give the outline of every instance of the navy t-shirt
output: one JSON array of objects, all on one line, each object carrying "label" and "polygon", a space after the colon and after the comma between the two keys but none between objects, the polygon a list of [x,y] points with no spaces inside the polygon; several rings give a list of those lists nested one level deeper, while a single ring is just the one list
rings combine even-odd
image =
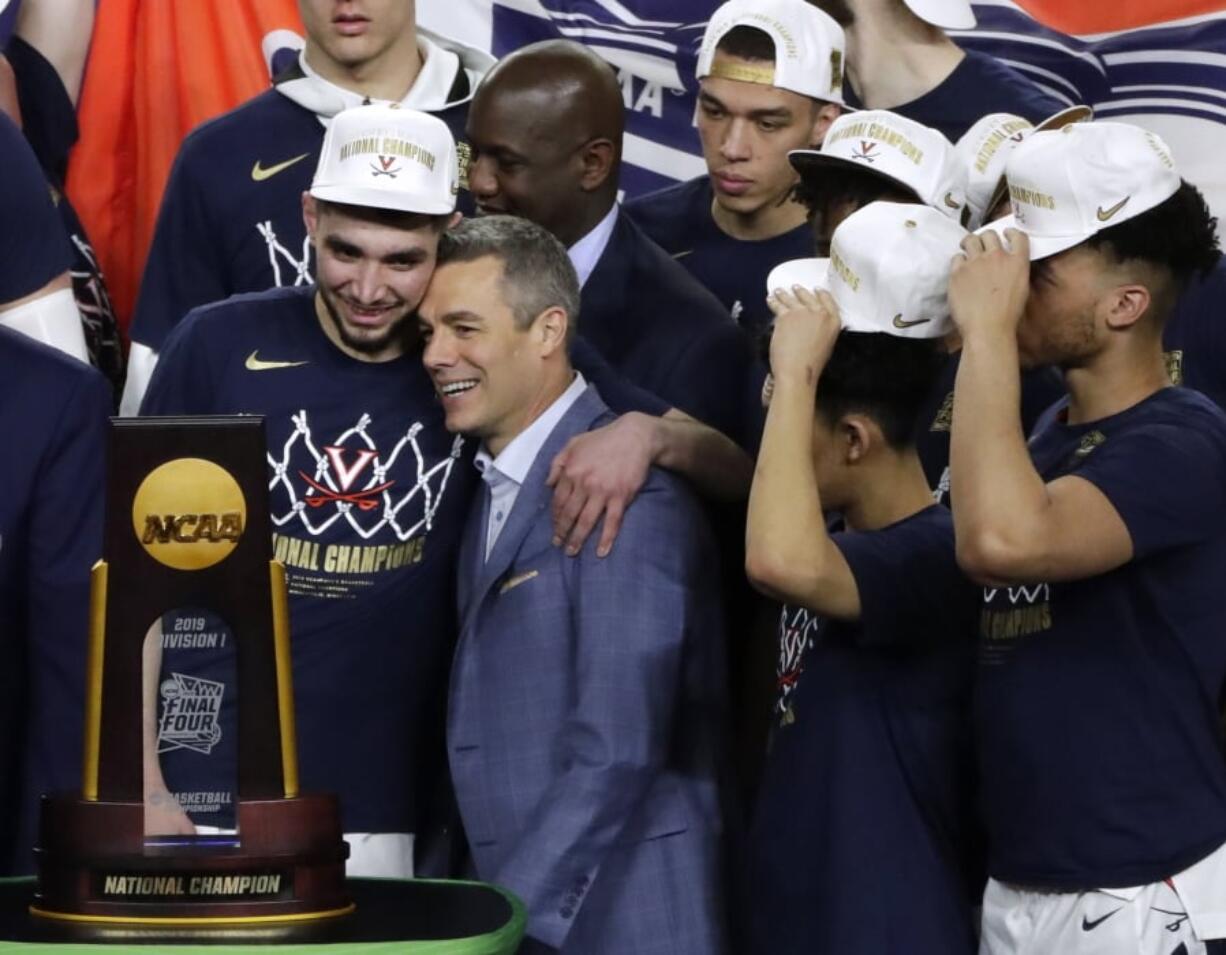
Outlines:
[{"label": "navy t-shirt", "polygon": [[646,234],[676,260],[723,304],[733,318],[755,338],[769,326],[773,317],[766,305],[766,281],[771,269],[785,261],[813,256],[813,237],[809,225],[804,223],[778,236],[757,241],[741,240],[728,235],[717,225],[711,211],[713,198],[709,177],[701,177],[628,201],[624,208]]},{"label": "navy t-shirt", "polygon": [[[316,115],[273,89],[266,91],[233,110],[200,126],[186,137],[178,153],[165,190],[130,330],[132,340],[159,351],[169,331],[193,308],[236,294],[283,286],[307,285],[313,283],[313,256],[303,220],[301,196],[311,186],[325,129]],[[449,126],[458,142],[462,141],[468,103],[462,103],[435,114]]]},{"label": "navy t-shirt", "polygon": [[[1065,108],[1065,104],[1048,95],[1021,73],[987,54],[967,49],[963,59],[948,77],[938,86],[911,102],[892,107],[891,111],[940,131],[954,143],[978,120],[989,113],[1006,112],[1021,116],[1036,124]],[[848,81],[844,86],[845,101],[852,108],[864,108]]]},{"label": "navy t-shirt", "polygon": [[859,589],[863,614],[856,624],[815,618],[806,666],[777,728],[764,772],[751,831],[747,874],[751,952],[804,955],[906,951],[910,955],[952,955],[975,952],[971,907],[977,889],[969,712],[974,664],[976,592],[956,566],[952,521],[948,510],[935,505],[880,531],[836,534],[834,540],[849,564]]},{"label": "navy t-shirt", "polygon": [[1060,405],[1042,419],[1029,443],[1034,464],[1046,482],[1071,473],[1094,484],[1109,500],[1130,532],[1135,557],[1114,571],[1081,580],[984,589],[976,707],[978,746],[990,843],[989,871],[998,880],[1069,891],[1154,883],[1182,870],[1226,842],[1226,774],[1219,709],[1226,670],[1226,619],[1222,607],[1222,572],[1226,565],[1226,415],[1201,394],[1168,387],[1115,416],[1075,426],[1066,425]]},{"label": "navy t-shirt", "polygon": [[1226,258],[1222,258],[1207,276],[1193,278],[1178,300],[1164,330],[1163,341],[1173,382],[1201,391],[1220,407],[1226,408]]},{"label": "navy t-shirt", "polygon": [[43,791],[79,789],[90,570],[102,551],[103,494],[110,395],[106,382],[95,369],[10,329],[0,327],[0,440],[9,451],[0,460],[0,648],[5,665],[0,666],[0,868],[0,873],[33,871],[31,851],[37,826],[37,798]]},{"label": "navy t-shirt", "polygon": [[[960,350],[949,356],[937,381],[920,411],[916,448],[927,479],[937,501],[948,506],[950,482],[949,465],[954,389],[961,354]],[[1023,433],[1029,435],[1042,413],[1067,393],[1060,371],[1046,366],[1021,371],[1021,412]]]},{"label": "navy t-shirt", "polygon": [[[340,793],[345,831],[417,831],[421,802],[437,782],[447,670],[455,630],[453,583],[455,555],[476,473],[471,464],[472,443],[445,432],[443,414],[417,352],[377,364],[352,359],[333,345],[318,323],[310,287],[246,295],[198,309],[168,339],[142,406],[142,414],[261,414],[265,416],[274,554],[287,565],[295,703],[303,790]],[[215,793],[233,755],[230,701],[223,692],[219,744],[195,749],[165,739],[163,767],[169,787],[187,808],[199,807],[198,793]],[[170,632],[164,638],[163,672],[226,683],[226,647],[186,646]],[[195,821],[223,825],[227,806],[206,799],[213,812]]]},{"label": "navy t-shirt", "polygon": [[3,161],[3,173],[0,177],[0,305],[18,300],[39,290],[70,268],[72,253],[67,235],[54,206],[51,190],[32,150],[17,127],[7,116],[0,114],[0,155]]}]

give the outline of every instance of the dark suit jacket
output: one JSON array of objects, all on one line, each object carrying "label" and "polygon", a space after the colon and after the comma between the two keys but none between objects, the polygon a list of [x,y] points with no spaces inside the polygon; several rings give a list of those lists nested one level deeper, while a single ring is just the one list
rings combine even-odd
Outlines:
[{"label": "dark suit jacket", "polygon": [[613,235],[582,291],[578,327],[581,334],[627,379],[722,432],[753,452],[760,437],[762,414],[758,397],[764,373],[749,339],[716,298],[634,224],[628,216],[619,212]]},{"label": "dark suit jacket", "polygon": [[716,761],[724,719],[723,630],[710,542],[699,507],[678,480],[655,470],[629,509],[611,555],[596,559],[594,539],[573,559],[551,544],[550,490],[544,485],[551,460],[571,436],[609,423],[609,410],[590,387],[563,416],[536,459],[488,560],[484,560],[486,523],[484,488],[466,527],[459,571],[461,629],[450,684],[447,742],[455,792],[479,877],[506,886],[525,901],[529,936],[574,955],[707,954],[724,952]]}]

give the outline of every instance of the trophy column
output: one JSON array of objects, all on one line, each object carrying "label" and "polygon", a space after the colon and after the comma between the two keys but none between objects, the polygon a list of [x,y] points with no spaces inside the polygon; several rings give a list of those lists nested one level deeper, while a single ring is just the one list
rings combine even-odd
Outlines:
[{"label": "trophy column", "polygon": [[[335,796],[299,793],[284,569],[272,559],[262,418],[118,419],[112,422],[103,560],[93,570],[86,696],[85,747],[81,793],[44,796],[37,854],[39,884],[33,914],[77,922],[218,925],[329,918],[353,910],[344,887],[345,845]],[[174,608],[203,607],[228,621],[236,643],[237,733],[236,840],[199,837],[145,838],[143,649],[150,622]]]}]

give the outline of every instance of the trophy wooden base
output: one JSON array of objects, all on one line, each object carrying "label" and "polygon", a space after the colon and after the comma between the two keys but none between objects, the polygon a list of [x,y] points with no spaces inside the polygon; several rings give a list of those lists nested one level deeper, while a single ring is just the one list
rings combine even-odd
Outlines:
[{"label": "trophy wooden base", "polygon": [[339,917],[354,909],[345,889],[344,871],[348,848],[342,837],[337,799],[330,795],[308,795],[279,799],[237,801],[238,841],[190,837],[145,841],[143,803],[86,801],[77,796],[43,796],[37,863],[38,886],[31,912],[40,917],[79,923],[184,926],[215,926],[307,921]]}]

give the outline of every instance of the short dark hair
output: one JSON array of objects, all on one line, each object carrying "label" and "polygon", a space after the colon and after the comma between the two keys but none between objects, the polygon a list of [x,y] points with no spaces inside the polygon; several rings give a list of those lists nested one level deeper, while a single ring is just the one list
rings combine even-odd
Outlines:
[{"label": "short dark hair", "polygon": [[1221,254],[1216,230],[1217,220],[1211,213],[1201,191],[1184,179],[1175,193],[1160,204],[1130,219],[1101,231],[1086,241],[1086,245],[1101,252],[1116,262],[1142,261],[1167,269],[1179,287],[1196,275],[1205,276],[1216,265]]},{"label": "short dark hair", "polygon": [[716,46],[716,50],[737,58],[755,61],[775,62],[777,54],[774,40],[769,34],[759,28],[746,25],[737,25],[722,36]]},{"label": "short dark hair", "polygon": [[935,385],[948,358],[940,339],[911,339],[883,333],[842,331],[839,335],[829,360],[820,375],[816,391],[816,411],[830,425],[848,413],[860,413],[869,417],[879,426],[888,445],[897,451],[914,447],[918,436],[921,410]]},{"label": "short dark hair", "polygon": [[438,267],[453,262],[468,262],[489,256],[498,259],[503,265],[502,287],[518,327],[527,328],[543,311],[557,306],[566,311],[568,318],[568,338],[574,335],[579,315],[580,289],[577,274],[564,246],[546,229],[524,218],[506,215],[491,215],[464,220],[441,235],[437,256]]},{"label": "short dark hair", "polygon": [[879,200],[915,203],[922,202],[915,192],[901,183],[870,170],[848,166],[843,169],[827,162],[801,171],[800,179],[795,188],[794,198],[805,206],[810,216],[823,214],[836,202],[851,201],[859,208]]},{"label": "short dark hair", "polygon": [[442,231],[450,220],[452,214],[428,214],[342,203],[313,197],[318,215],[331,212],[371,223],[412,231],[426,227],[432,227],[437,231]]}]

